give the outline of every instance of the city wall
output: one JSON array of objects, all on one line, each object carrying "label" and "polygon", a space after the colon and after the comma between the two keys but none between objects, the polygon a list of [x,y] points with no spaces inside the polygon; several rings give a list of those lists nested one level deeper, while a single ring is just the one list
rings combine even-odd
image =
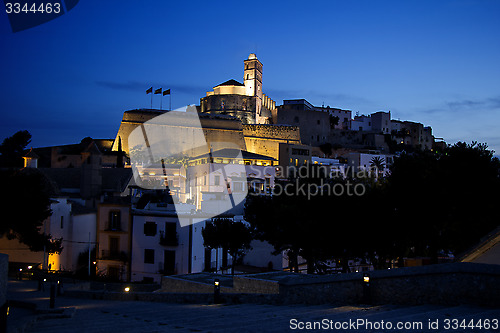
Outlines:
[{"label": "city wall", "polygon": [[[225,147],[216,144],[219,142],[225,143],[229,142],[237,146],[241,149],[246,149],[242,131],[241,122],[237,119],[223,116],[199,114],[201,124],[207,143],[214,145],[214,150]],[[166,111],[150,110],[131,110],[124,113],[113,147],[114,152],[118,149],[118,139],[120,136],[123,150],[129,155],[132,143],[129,144],[129,134],[136,128],[142,124],[155,118],[166,114]],[[199,128],[189,123],[185,123],[182,112],[173,112],[168,114],[168,121],[161,124],[161,117],[153,121],[160,126],[182,128],[182,135],[179,135],[179,140],[194,137]]]},{"label": "city wall", "polygon": [[[279,294],[279,283],[275,281],[264,280],[237,275],[233,277],[233,287],[220,286],[221,293],[228,293],[235,294],[239,293],[260,294]],[[162,284],[159,292],[191,293],[213,293],[215,287],[211,284],[203,283],[195,281],[190,281],[174,277],[175,276],[166,276],[162,278]]]},{"label": "city wall", "polygon": [[[395,304],[408,305],[433,304],[450,306],[464,304],[500,307],[500,266],[494,265],[467,263],[448,264],[401,268],[369,272],[370,280],[368,288],[363,281],[363,273],[357,273],[317,276],[279,272],[276,278],[261,279],[250,276],[235,276],[232,287],[221,287],[221,295],[223,300],[228,303],[306,304]],[[151,293],[143,292],[128,293],[79,290],[70,291],[70,295],[97,299],[135,300],[188,303],[213,303],[213,284],[190,281],[176,281],[181,279],[173,277],[165,277],[162,282],[162,287],[159,291]]]},{"label": "city wall", "polygon": [[446,264],[402,268],[390,270],[382,270],[369,272],[370,279],[367,296],[365,290],[362,273],[344,274],[293,279],[280,284],[280,301],[287,303],[363,303],[368,299],[371,304],[402,304],[406,305],[429,304],[457,305],[462,304],[473,304],[491,306],[500,306],[500,266],[494,265],[463,263]]},{"label": "city wall", "polygon": [[250,124],[249,124],[243,124],[243,133],[246,145],[248,151],[259,154],[272,157],[278,160],[279,158],[279,144],[281,143],[300,144],[300,133],[299,128],[295,126],[281,125]]}]

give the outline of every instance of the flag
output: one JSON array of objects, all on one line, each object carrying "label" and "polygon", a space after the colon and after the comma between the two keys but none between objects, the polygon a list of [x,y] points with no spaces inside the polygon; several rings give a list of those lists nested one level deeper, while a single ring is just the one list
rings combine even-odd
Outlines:
[{"label": "flag", "polygon": [[146,94],[152,93],[153,89],[153,87],[150,87],[150,88],[146,90]]},{"label": "flag", "polygon": [[161,94],[162,92],[162,88],[158,88],[160,89],[156,89],[154,93],[155,94]]},{"label": "flag", "polygon": [[170,89],[166,89],[168,90],[163,91],[163,96],[168,95],[170,95]]}]

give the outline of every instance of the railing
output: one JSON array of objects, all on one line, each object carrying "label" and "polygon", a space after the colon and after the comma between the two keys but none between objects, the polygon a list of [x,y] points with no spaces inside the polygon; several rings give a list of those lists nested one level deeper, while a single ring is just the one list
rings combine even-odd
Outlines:
[{"label": "railing", "polygon": [[114,224],[108,223],[106,226],[105,231],[122,231],[121,225],[119,224]]},{"label": "railing", "polygon": [[158,273],[164,275],[173,275],[177,274],[177,268],[170,268],[166,269],[163,262],[160,262],[158,265]]},{"label": "railing", "polygon": [[174,234],[172,233],[165,235],[166,234],[162,231],[160,231],[160,245],[167,246],[177,246],[179,245],[177,232]]},{"label": "railing", "polygon": [[129,261],[128,260],[128,255],[126,252],[122,251],[116,251],[106,250],[102,250],[101,253],[101,258],[99,259],[106,260],[117,260],[125,262]]}]

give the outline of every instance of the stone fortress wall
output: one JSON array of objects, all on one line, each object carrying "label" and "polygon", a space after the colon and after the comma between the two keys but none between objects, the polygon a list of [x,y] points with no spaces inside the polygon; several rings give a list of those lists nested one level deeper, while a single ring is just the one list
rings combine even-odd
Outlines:
[{"label": "stone fortress wall", "polygon": [[[207,143],[214,146],[214,149],[218,149],[222,146],[217,143],[230,143],[237,146],[241,149],[246,149],[241,122],[237,119],[231,117],[203,114],[199,114],[201,124]],[[166,114],[167,111],[149,110],[132,110],[125,112],[113,146],[114,151],[118,150],[118,138],[121,138],[122,146],[123,151],[129,154],[131,148],[129,142],[129,135],[134,129],[148,121],[155,122],[154,118]],[[158,121],[158,126],[186,126],[185,137],[192,137],[197,129],[188,124],[183,125],[182,113],[177,112],[169,114],[170,119],[175,119],[164,124]],[[176,120],[176,114],[180,115]],[[181,141],[183,138],[179,138]]]},{"label": "stone fortress wall", "polygon": [[[301,144],[299,127],[286,125],[248,124],[242,124],[240,120],[233,117],[221,115],[213,115],[205,113],[198,113],[205,137],[208,144],[213,146],[214,150],[220,149],[225,143],[229,142],[243,150],[272,157],[278,160],[279,156],[279,143]],[[129,147],[129,136],[132,131],[139,126],[148,121],[154,122],[154,118],[164,114],[168,111],[150,110],[131,110],[125,112],[113,146],[113,150],[118,150],[118,138],[121,138],[122,148],[128,155],[132,147]],[[171,126],[171,124],[158,124],[161,126]],[[182,114],[179,113],[180,118],[179,122],[182,122]],[[189,130],[187,129],[186,136],[190,137]]]},{"label": "stone fortress wall", "polygon": [[245,124],[243,127],[243,132],[248,152],[249,151],[255,153],[272,157],[279,161],[279,143],[301,144],[299,128],[295,126],[281,125],[250,124]]}]

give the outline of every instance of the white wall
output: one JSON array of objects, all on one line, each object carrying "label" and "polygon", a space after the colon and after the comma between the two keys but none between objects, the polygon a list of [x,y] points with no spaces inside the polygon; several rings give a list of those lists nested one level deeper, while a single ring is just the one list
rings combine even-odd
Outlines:
[{"label": "white wall", "polygon": [[267,242],[265,242],[258,240],[252,240],[251,245],[252,249],[247,252],[243,259],[243,264],[247,265],[265,268],[269,267],[270,262],[273,270],[282,270],[282,266],[283,262],[281,253],[278,255],[272,255],[272,252],[274,252],[274,247]]},{"label": "white wall", "polygon": [[[92,243],[96,240],[96,213],[72,216],[72,203],[66,198],[53,198],[54,202],[49,206],[52,210],[52,215],[46,220],[41,228],[41,232],[52,235],[53,238],[63,238],[62,243],[63,249],[60,254],[45,255],[47,266],[50,264],[50,270],[59,270],[74,271],[77,267],[78,257],[79,253],[87,250],[88,246],[88,236],[90,231]],[[30,251],[28,247],[16,240],[8,240],[3,237],[0,241],[0,249],[5,253],[9,253],[9,261],[42,264],[44,257],[43,251],[37,252]],[[84,244],[78,242],[85,242]]]},{"label": "white wall", "polygon": [[[164,250],[175,250],[175,274],[185,274],[189,273],[189,262],[191,259],[191,273],[202,272],[204,268],[204,251],[203,240],[201,232],[204,223],[202,218],[193,218],[193,225],[189,225],[181,227],[178,221],[177,217],[167,216],[158,211],[149,211],[141,210],[142,214],[149,214],[143,215],[133,214],[132,253],[132,270],[131,281],[142,281],[144,277],[151,277],[160,284],[164,261]],[[176,229],[178,237],[178,246],[165,246],[160,244],[160,233],[165,231],[165,222],[172,222],[177,224]],[[147,222],[153,222],[157,224],[157,233],[153,236],[146,236],[144,233],[144,224]],[[154,250],[154,264],[144,263],[144,249],[150,249]],[[192,257],[189,259],[189,240],[190,228],[192,228]]]},{"label": "white wall", "polygon": [[386,176],[389,171],[389,167],[392,163],[394,155],[386,154],[377,154],[355,153],[351,153],[347,155],[348,162],[348,166],[353,167],[357,170],[356,171],[365,169],[367,170],[371,168],[371,163],[372,159],[378,157],[384,160],[384,166],[383,175]]},{"label": "white wall", "polygon": [[368,116],[360,116],[355,118],[355,119],[351,121],[351,130],[357,131],[361,130],[362,131],[369,131],[372,129],[371,118]]},{"label": "white wall", "polygon": [[66,250],[66,258],[65,267],[70,270],[75,271],[77,268],[79,254],[87,251],[89,247],[89,233],[91,242],[90,247],[91,251],[96,247],[96,213],[87,213],[89,214],[73,215],[72,218],[71,225],[73,230],[69,239],[72,242],[63,242],[64,249],[63,254]]}]

